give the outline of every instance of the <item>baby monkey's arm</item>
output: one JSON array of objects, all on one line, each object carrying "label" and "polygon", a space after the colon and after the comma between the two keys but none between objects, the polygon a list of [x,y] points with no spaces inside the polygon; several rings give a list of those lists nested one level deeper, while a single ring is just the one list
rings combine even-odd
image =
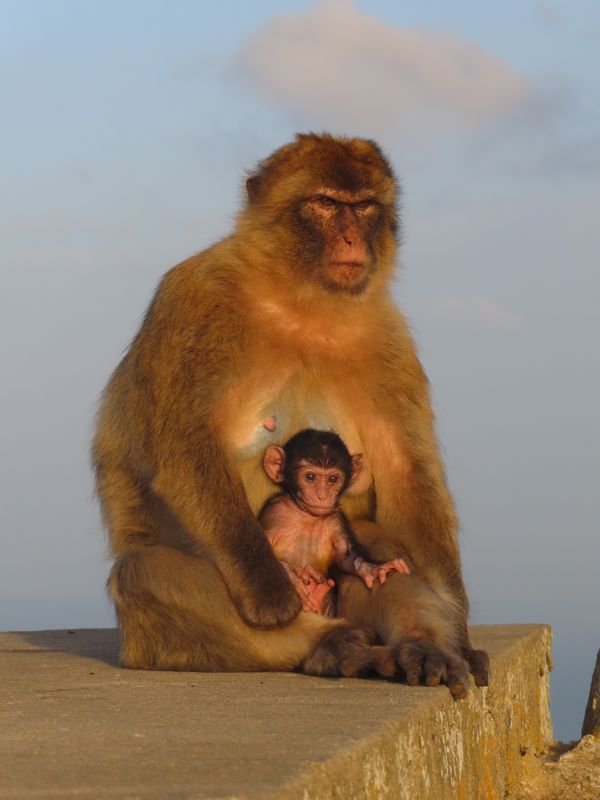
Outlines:
[{"label": "baby monkey's arm", "polygon": [[398,558],[379,564],[368,562],[359,555],[348,536],[344,534],[337,537],[335,544],[336,549],[335,564],[343,571],[349,574],[354,574],[362,578],[368,588],[372,588],[377,581],[381,584],[385,583],[388,573],[394,571],[410,575],[410,570],[404,559]]}]

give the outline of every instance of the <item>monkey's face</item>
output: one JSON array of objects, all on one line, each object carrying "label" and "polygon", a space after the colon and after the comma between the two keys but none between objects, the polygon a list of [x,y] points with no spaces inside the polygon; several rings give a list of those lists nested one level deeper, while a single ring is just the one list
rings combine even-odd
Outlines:
[{"label": "monkey's face", "polygon": [[365,289],[376,266],[378,254],[378,242],[385,227],[385,216],[383,208],[372,193],[358,193],[340,192],[324,188],[319,192],[301,201],[297,206],[296,219],[299,259],[303,265],[308,277],[330,291],[357,294]]},{"label": "monkey's face", "polygon": [[389,275],[395,254],[397,221],[396,206],[397,191],[393,172],[379,148],[372,141],[301,133],[294,142],[281,148],[264,161],[246,183],[249,200],[249,228],[255,232],[260,229],[259,246],[278,263],[284,265],[294,285],[300,279],[331,292],[358,295],[364,291],[375,273],[381,271],[383,278]]},{"label": "monkey's face", "polygon": [[339,497],[346,483],[348,478],[340,468],[334,466],[325,468],[316,465],[303,458],[298,464],[295,474],[294,486],[290,487],[293,491],[296,502],[313,516],[323,516],[333,513],[337,507]]}]

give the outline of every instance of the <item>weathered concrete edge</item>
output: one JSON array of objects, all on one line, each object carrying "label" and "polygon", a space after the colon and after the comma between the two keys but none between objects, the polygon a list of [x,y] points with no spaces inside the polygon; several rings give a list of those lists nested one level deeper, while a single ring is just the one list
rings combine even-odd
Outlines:
[{"label": "weathered concrete edge", "polygon": [[431,694],[431,699],[408,718],[400,719],[325,764],[316,765],[291,781],[285,788],[270,796],[275,800],[344,800],[350,797],[409,800],[432,798],[439,800],[501,800],[518,782],[522,774],[524,753],[540,753],[552,739],[552,725],[549,709],[552,632],[549,626],[540,625],[503,650],[493,661],[492,686],[484,689],[472,689],[466,701],[453,701],[446,689],[423,689]]}]

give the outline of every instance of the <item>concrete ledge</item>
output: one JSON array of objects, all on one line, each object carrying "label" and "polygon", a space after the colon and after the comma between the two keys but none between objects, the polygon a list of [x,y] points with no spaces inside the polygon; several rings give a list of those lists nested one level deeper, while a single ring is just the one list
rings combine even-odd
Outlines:
[{"label": "concrete ledge", "polygon": [[449,800],[502,798],[520,779],[523,753],[540,751],[553,738],[548,707],[551,631],[546,625],[478,626],[471,630],[475,645],[487,649],[492,659],[492,685],[487,689],[472,689],[466,701],[454,702],[445,688],[410,687],[380,680],[321,679],[291,674],[211,674],[128,671],[117,667],[117,634],[111,630],[50,631],[0,634],[0,798],[136,798],[267,798],[307,800],[390,798]]}]

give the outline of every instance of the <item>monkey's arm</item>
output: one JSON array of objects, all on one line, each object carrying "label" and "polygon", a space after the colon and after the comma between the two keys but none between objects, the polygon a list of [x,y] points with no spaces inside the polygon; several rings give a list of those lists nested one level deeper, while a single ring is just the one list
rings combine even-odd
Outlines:
[{"label": "monkey's arm", "polygon": [[462,578],[457,538],[458,520],[453,500],[448,488],[434,428],[427,379],[414,351],[407,348],[399,359],[388,363],[385,391],[378,398],[379,409],[387,438],[372,445],[373,477],[376,489],[376,521],[387,533],[397,537],[407,548],[420,570],[433,579],[440,578],[458,595],[466,611],[467,605]]},{"label": "monkey's arm", "polygon": [[224,291],[201,292],[194,280],[193,261],[173,270],[163,282],[127,358],[126,369],[128,403],[137,426],[146,443],[144,457],[152,466],[151,489],[165,501],[201,551],[208,553],[221,572],[241,615],[250,623],[265,627],[286,623],[296,616],[301,606],[299,598],[250,509],[241,481],[227,455],[216,431],[215,418],[223,389],[235,376],[235,370],[242,356],[244,333],[239,313]]},{"label": "monkey's arm", "polygon": [[469,649],[466,625],[468,604],[462,577],[457,537],[458,520],[453,500],[448,489],[435,432],[427,379],[416,354],[413,343],[403,318],[395,313],[390,323],[387,342],[374,366],[372,403],[374,410],[374,422],[365,433],[369,443],[365,447],[372,471],[376,494],[376,521],[389,540],[402,543],[421,574],[435,586],[441,584],[454,595],[463,610],[460,635],[464,648]]},{"label": "monkey's arm", "polygon": [[361,577],[368,588],[372,588],[376,581],[383,585],[389,572],[394,571],[409,574],[410,570],[405,561],[400,558],[391,560],[381,564],[377,564],[366,561],[353,546],[351,542],[343,537],[338,537],[335,543],[336,550],[335,565],[344,572]]}]

